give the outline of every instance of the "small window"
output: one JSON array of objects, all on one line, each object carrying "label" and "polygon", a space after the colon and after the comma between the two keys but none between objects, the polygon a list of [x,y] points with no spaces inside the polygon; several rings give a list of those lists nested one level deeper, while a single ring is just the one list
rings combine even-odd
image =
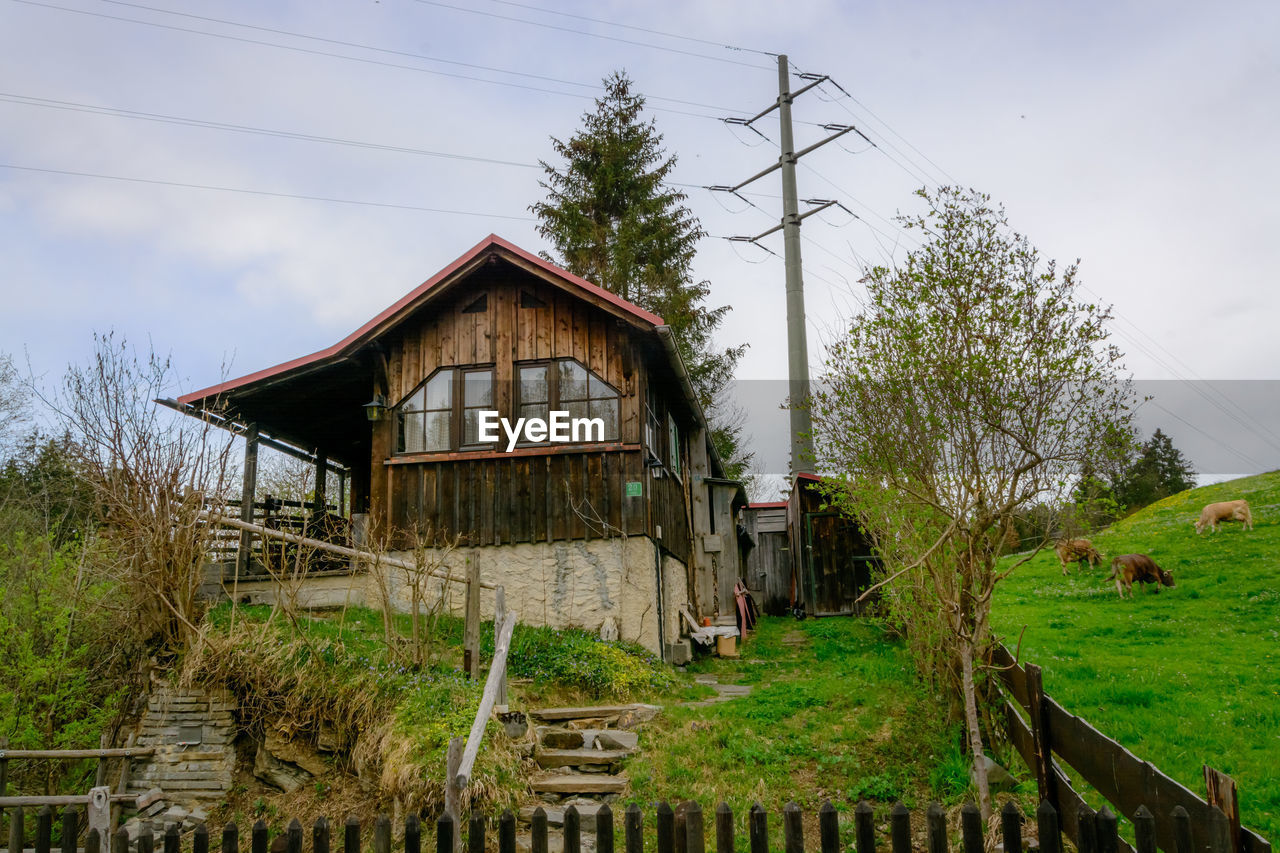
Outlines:
[{"label": "small window", "polygon": [[479,297],[462,309],[462,314],[469,314],[482,313],[487,310],[487,294],[481,294]]},{"label": "small window", "polygon": [[680,436],[679,428],[674,418],[668,413],[667,417],[668,439],[668,469],[678,477],[681,473]]},{"label": "small window", "polygon": [[546,307],[546,303],[530,292],[522,289],[520,292],[519,304],[521,308],[537,309]]},{"label": "small window", "polygon": [[479,413],[483,410],[493,410],[493,377],[492,370],[482,369],[462,371],[463,381],[463,405],[462,444],[473,445],[480,443],[478,435]]},{"label": "small window", "polygon": [[574,359],[562,359],[553,362],[522,365],[517,370],[517,417],[548,419],[550,410],[566,411],[570,419],[599,419],[604,423],[600,441],[616,441],[619,436],[619,391]]}]

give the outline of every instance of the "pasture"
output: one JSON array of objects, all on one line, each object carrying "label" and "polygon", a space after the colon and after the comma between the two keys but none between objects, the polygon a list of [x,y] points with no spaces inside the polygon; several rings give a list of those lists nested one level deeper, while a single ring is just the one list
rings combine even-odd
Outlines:
[{"label": "pasture", "polygon": [[[1051,549],[1020,568],[998,588],[993,609],[994,626],[1012,652],[1022,634],[1021,659],[1043,667],[1045,691],[1065,706],[1196,792],[1204,794],[1203,763],[1234,776],[1239,786],[1242,822],[1275,842],[1280,840],[1280,471],[1187,491],[1159,502],[1089,538],[1105,557],[1095,570],[1072,568],[1065,578]],[[1104,581],[1113,556],[1145,552],[1174,576],[1176,588],[1135,585],[1132,599],[1120,600],[1114,582]],[[1240,523],[1223,523],[1221,533],[1196,535],[1193,525],[1204,504],[1245,497],[1252,507],[1255,529],[1246,533]]]}]

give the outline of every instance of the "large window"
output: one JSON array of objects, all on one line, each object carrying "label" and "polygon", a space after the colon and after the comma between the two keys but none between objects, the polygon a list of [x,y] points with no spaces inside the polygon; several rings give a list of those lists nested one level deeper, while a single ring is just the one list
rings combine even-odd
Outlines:
[{"label": "large window", "polygon": [[619,436],[619,392],[614,388],[580,363],[570,358],[552,361],[517,365],[517,417],[548,419],[550,410],[566,411],[570,419],[599,419],[604,425],[602,441],[616,441]]},{"label": "large window", "polygon": [[493,408],[493,368],[440,368],[396,407],[396,453],[423,453],[449,451],[478,444],[478,414],[480,410]]}]

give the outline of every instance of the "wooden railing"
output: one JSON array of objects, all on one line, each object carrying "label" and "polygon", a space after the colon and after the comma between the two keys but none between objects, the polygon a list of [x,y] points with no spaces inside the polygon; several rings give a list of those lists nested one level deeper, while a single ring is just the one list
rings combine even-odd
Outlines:
[{"label": "wooden railing", "polygon": [[[1215,843],[1211,835],[1211,813],[1226,814],[1231,838],[1230,849],[1236,853],[1270,851],[1270,844],[1255,832],[1240,826],[1233,785],[1228,778],[1206,767],[1206,776],[1215,779],[1222,799],[1215,803],[1200,797],[1150,763],[1141,760],[1116,741],[1102,734],[1085,720],[1070,713],[1044,692],[1040,667],[1033,664],[1020,665],[1003,645],[996,645],[992,659],[1002,681],[1020,709],[1006,701],[1005,722],[1009,738],[1037,779],[1040,798],[1064,815],[1063,831],[1079,845],[1081,832],[1074,818],[1084,801],[1054,757],[1058,757],[1120,812],[1131,816],[1142,803],[1156,813],[1168,814],[1177,807],[1189,815],[1190,847],[1180,847],[1175,825],[1163,823],[1155,835],[1158,847],[1170,853],[1202,853],[1211,849]],[[1132,848],[1121,838],[1119,850],[1129,852]]]}]

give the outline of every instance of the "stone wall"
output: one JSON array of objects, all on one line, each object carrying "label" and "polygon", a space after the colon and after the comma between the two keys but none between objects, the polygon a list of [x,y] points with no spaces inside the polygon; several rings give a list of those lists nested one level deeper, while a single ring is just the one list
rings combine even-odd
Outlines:
[{"label": "stone wall", "polygon": [[[155,788],[162,789],[169,803],[196,803],[222,800],[231,786],[236,758],[234,744],[237,732],[234,713],[238,706],[230,692],[196,688],[182,689],[158,682],[153,684],[138,732],[136,745],[156,747],[156,752],[151,758],[134,760],[128,780],[127,793],[144,794]],[[181,741],[194,742],[182,746]]]},{"label": "stone wall", "polygon": [[[477,561],[482,580],[503,586],[508,608],[516,611],[522,624],[558,628],[577,627],[609,637],[637,643],[661,655],[658,627],[657,586],[658,559],[653,541],[643,536],[603,540],[577,540],[457,549],[449,554],[442,567],[460,578],[466,577],[469,561]],[[332,607],[360,605],[381,609],[384,594],[375,575],[363,573],[320,577],[304,580],[295,599],[301,607]],[[668,642],[681,634],[678,607],[688,605],[687,569],[682,562],[664,553],[661,560],[662,572],[664,632]],[[449,614],[464,615],[466,585],[431,578],[425,585],[423,600],[432,606],[441,601]],[[386,567],[382,569],[392,607],[404,613],[412,609],[412,591],[406,570]],[[243,602],[271,604],[276,600],[277,586],[271,581],[240,582],[236,591]],[[482,619],[493,619],[494,591],[485,589],[481,596]],[[395,557],[412,560],[412,552],[399,552]]]}]

